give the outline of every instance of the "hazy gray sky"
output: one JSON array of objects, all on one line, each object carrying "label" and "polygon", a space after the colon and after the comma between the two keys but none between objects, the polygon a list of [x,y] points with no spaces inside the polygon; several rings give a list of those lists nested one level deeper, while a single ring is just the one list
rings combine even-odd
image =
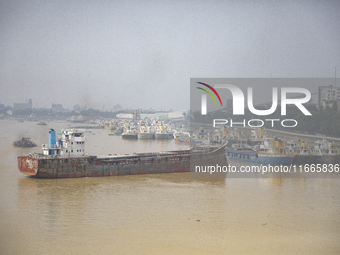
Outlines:
[{"label": "hazy gray sky", "polygon": [[340,77],[340,1],[145,1],[114,1],[104,0],[62,1],[0,0],[0,103],[12,106],[14,102],[25,102],[27,98],[32,98],[34,107],[51,107],[52,103],[63,104],[64,108],[72,108],[75,104],[100,109],[108,109],[118,103],[124,107],[138,107],[159,109],[189,109],[189,92],[190,78],[199,77],[334,77],[334,67],[338,67]]}]

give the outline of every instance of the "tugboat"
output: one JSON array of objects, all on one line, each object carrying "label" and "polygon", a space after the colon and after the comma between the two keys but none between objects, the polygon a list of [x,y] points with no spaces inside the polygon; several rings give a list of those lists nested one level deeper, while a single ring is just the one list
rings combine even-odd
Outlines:
[{"label": "tugboat", "polygon": [[32,141],[30,140],[32,139],[25,137],[23,137],[19,140],[14,142],[13,145],[13,146],[18,147],[36,147],[37,145]]}]

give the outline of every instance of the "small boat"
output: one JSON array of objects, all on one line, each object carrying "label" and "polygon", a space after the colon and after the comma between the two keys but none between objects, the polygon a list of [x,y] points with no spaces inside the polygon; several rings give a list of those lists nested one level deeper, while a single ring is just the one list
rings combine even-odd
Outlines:
[{"label": "small boat", "polygon": [[48,125],[46,123],[41,121],[42,122],[40,122],[36,125]]},{"label": "small boat", "polygon": [[19,140],[14,142],[13,145],[13,146],[18,147],[35,147],[37,146],[33,141],[32,142],[30,138],[26,137],[23,137]]}]

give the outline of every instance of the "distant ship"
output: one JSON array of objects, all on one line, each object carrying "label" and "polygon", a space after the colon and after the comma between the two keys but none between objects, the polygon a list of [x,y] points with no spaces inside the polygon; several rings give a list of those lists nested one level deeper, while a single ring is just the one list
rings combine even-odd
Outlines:
[{"label": "distant ship", "polygon": [[126,126],[123,133],[122,134],[122,138],[125,139],[138,139],[137,133],[135,131],[129,124],[128,126]]},{"label": "distant ship", "polygon": [[231,148],[225,148],[226,156],[227,160],[235,160],[249,162],[259,164],[284,165],[289,165],[293,163],[294,157],[295,155],[289,151],[283,150],[283,142],[278,139],[271,140],[266,138],[262,141],[261,145],[257,145],[253,148],[247,144],[236,144]]},{"label": "distant ship", "polygon": [[266,133],[264,129],[265,128],[256,128],[258,129],[251,130],[251,135],[249,139],[248,137],[247,143],[251,146],[253,146],[258,145],[262,143],[266,137]]},{"label": "distant ship", "polygon": [[191,141],[190,134],[188,133],[182,132],[178,132],[174,134],[175,140],[176,143],[189,145],[193,145],[193,142]]},{"label": "distant ship", "polygon": [[23,137],[19,140],[14,142],[13,145],[16,147],[35,147],[37,146],[33,141],[32,142],[30,138],[26,137]]},{"label": "distant ship", "polygon": [[174,139],[174,133],[172,132],[157,132],[159,133],[155,133],[155,138],[158,139]]},{"label": "distant ship", "polygon": [[144,121],[142,121],[141,125],[140,125],[138,133],[137,132],[138,139],[153,139],[155,138],[155,134],[154,133],[151,129],[151,127],[146,126]]},{"label": "distant ship", "polygon": [[294,155],[287,155],[276,153],[271,153],[270,151],[262,152],[258,152],[254,150],[237,150],[233,149],[225,148],[226,156],[227,160],[235,160],[249,162],[259,164],[283,165],[291,165],[294,159]]},{"label": "distant ship", "polygon": [[298,165],[299,164],[340,164],[340,154],[339,150],[334,147],[332,141],[328,141],[324,138],[321,140],[315,141],[316,146],[315,144],[314,148],[307,148],[305,143],[302,139],[301,144],[296,143],[293,141],[289,142],[291,149],[296,153],[293,163]]},{"label": "distant ship", "polygon": [[158,139],[174,139],[174,131],[170,131],[165,128],[164,127],[163,122],[158,128],[158,129],[155,134],[155,138]]}]

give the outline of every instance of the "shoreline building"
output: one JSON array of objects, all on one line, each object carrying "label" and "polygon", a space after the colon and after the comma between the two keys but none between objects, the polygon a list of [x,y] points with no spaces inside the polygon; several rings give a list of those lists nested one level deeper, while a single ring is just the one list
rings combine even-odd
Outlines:
[{"label": "shoreline building", "polygon": [[19,110],[32,109],[32,99],[29,99],[28,102],[24,103],[14,103],[13,105],[13,109],[15,110]]},{"label": "shoreline building", "polygon": [[340,108],[340,87],[335,87],[332,85],[328,85],[330,86],[319,86],[318,93],[318,103],[319,107],[321,106],[326,107],[327,105],[330,106],[332,105],[333,101],[336,101],[338,105],[338,111]]}]

